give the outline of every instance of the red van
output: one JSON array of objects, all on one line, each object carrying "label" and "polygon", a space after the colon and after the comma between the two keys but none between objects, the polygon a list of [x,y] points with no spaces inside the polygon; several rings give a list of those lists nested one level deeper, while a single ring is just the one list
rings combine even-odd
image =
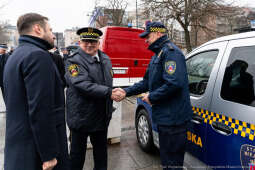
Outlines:
[{"label": "red van", "polygon": [[147,49],[149,45],[145,43],[145,40],[140,38],[139,34],[145,30],[125,27],[109,26],[100,29],[103,33],[100,42],[100,49],[104,52],[111,58],[113,69],[114,78],[113,80],[113,84],[115,87],[120,86],[128,86],[132,85],[136,82],[140,81],[143,77],[150,60],[153,53]]}]

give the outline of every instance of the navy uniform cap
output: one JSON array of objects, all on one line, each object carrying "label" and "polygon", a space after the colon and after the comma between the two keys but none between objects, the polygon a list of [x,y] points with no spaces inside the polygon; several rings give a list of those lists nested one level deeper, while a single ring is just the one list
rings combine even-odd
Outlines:
[{"label": "navy uniform cap", "polygon": [[79,35],[81,40],[87,40],[85,39],[92,40],[98,40],[103,33],[99,29],[91,27],[86,27],[82,28],[78,30],[77,31],[77,35]]},{"label": "navy uniform cap", "polygon": [[7,45],[5,44],[0,44],[0,48],[3,49],[8,49]]},{"label": "navy uniform cap", "polygon": [[149,35],[149,33],[153,32],[157,32],[166,33],[167,31],[166,27],[160,22],[149,22],[146,24],[146,28],[144,32],[140,34],[139,33],[139,37],[144,38]]}]

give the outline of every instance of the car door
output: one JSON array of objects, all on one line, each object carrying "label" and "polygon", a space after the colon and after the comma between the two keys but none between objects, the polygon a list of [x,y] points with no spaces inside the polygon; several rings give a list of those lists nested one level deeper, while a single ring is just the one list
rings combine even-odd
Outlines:
[{"label": "car door", "polygon": [[196,50],[187,56],[186,62],[189,82],[190,97],[192,106],[194,112],[191,125],[187,133],[188,145],[188,151],[194,156],[200,160],[205,163],[207,162],[206,157],[207,147],[206,149],[207,137],[206,131],[207,125],[207,118],[210,114],[210,104],[212,96],[214,84],[215,84],[216,77],[219,67],[227,42],[214,43],[204,46]]},{"label": "car door", "polygon": [[225,55],[222,61],[218,76],[216,82],[211,106],[211,110],[214,114],[213,123],[207,126],[207,149],[208,147],[207,156],[209,165],[214,166],[222,166],[221,169],[231,168],[248,170],[251,163],[255,163],[255,143],[254,139],[255,123],[255,97],[254,93],[255,85],[255,38],[248,38],[244,39],[233,40],[229,42]]}]

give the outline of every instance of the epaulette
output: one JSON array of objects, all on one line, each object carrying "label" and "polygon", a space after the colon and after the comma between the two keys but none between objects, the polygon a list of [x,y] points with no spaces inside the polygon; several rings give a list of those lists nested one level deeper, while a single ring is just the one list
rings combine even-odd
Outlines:
[{"label": "epaulette", "polygon": [[74,52],[73,54],[68,57],[69,58],[71,58],[77,54],[78,54],[78,52]]},{"label": "epaulette", "polygon": [[174,50],[174,48],[171,43],[167,43],[167,47],[168,46],[170,50]]},{"label": "epaulette", "polygon": [[157,56],[159,59],[163,51],[162,49]]}]

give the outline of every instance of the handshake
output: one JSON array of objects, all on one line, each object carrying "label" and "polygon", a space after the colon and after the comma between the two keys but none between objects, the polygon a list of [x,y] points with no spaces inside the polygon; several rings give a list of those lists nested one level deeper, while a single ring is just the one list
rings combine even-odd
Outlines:
[{"label": "handshake", "polygon": [[121,88],[116,88],[112,90],[112,92],[111,99],[117,102],[119,102],[123,100],[126,96],[126,92]]},{"label": "handshake", "polygon": [[[123,100],[126,96],[126,94],[125,90],[124,90],[121,88],[116,88],[112,90],[112,92],[111,99],[117,102],[119,102]],[[146,102],[150,105],[152,105],[149,99],[149,93],[145,93],[147,94],[143,94],[142,99],[142,100]]]}]

